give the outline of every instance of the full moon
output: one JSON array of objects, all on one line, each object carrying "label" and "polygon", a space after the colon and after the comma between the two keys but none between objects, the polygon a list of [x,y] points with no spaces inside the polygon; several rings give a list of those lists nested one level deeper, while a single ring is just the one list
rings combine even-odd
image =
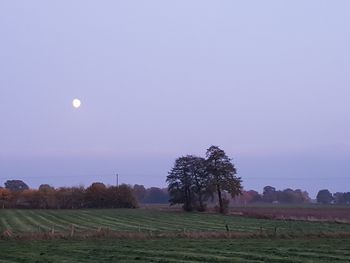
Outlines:
[{"label": "full moon", "polygon": [[73,107],[75,108],[79,108],[81,105],[81,101],[78,99],[74,99],[72,102]]}]

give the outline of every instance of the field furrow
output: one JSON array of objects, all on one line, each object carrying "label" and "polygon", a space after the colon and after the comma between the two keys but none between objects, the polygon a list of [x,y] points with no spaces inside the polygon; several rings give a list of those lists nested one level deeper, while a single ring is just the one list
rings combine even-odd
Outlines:
[{"label": "field furrow", "polygon": [[3,231],[9,229],[15,233],[50,231],[53,227],[56,232],[69,232],[72,224],[76,231],[94,231],[100,228],[107,228],[114,231],[127,232],[149,231],[156,232],[219,232],[223,233],[227,231],[226,225],[229,231],[234,232],[275,235],[273,234],[298,236],[317,235],[324,233],[350,233],[350,225],[320,222],[292,221],[275,220],[247,218],[227,215],[229,216],[205,213],[186,213],[140,209],[112,209],[58,210],[12,210],[0,209],[0,230]]}]

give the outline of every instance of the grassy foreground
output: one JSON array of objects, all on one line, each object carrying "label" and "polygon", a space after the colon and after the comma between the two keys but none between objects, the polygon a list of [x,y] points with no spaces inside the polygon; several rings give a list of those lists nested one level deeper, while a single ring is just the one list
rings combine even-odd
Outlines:
[{"label": "grassy foreground", "polygon": [[81,241],[65,240],[37,241],[0,241],[0,263],[21,262],[34,262],[38,263],[75,262],[248,262],[254,262],[303,263],[342,262],[346,263],[350,262],[350,240],[334,239],[296,239],[292,240],[264,239],[210,240],[168,239],[146,240],[141,241],[133,240],[85,240]]},{"label": "grassy foreground", "polygon": [[129,232],[150,232],[154,233],[173,232],[197,232],[206,231],[223,232],[227,231],[226,224],[230,232],[243,233],[258,233],[262,231],[268,234],[274,233],[277,229],[278,234],[290,234],[300,236],[311,234],[330,233],[350,233],[350,225],[320,222],[290,221],[263,219],[246,218],[234,216],[225,216],[217,214],[189,213],[163,211],[142,209],[135,209],[77,210],[5,210],[0,209],[0,230],[2,234],[5,230],[10,230],[15,235],[26,233],[48,232],[54,229],[55,233],[69,233],[73,223],[75,228],[75,233],[81,233],[89,231],[95,231],[100,228],[107,228],[112,231]]},{"label": "grassy foreground", "polygon": [[[345,238],[346,234],[350,234],[350,225],[321,222],[293,221],[248,218],[215,214],[174,212],[147,209],[71,210],[0,210],[0,229],[3,240],[0,240],[0,263],[21,262],[51,263],[60,262],[237,262],[279,262],[283,263],[314,262],[350,262],[350,238]],[[102,235],[97,238],[85,235],[85,233],[100,233],[101,228],[106,229],[114,233],[125,233],[123,237],[115,238],[111,235]],[[227,226],[230,233],[244,233],[250,235],[244,235],[237,239],[227,238]],[[203,234],[207,232],[220,233],[218,237],[210,239]],[[53,228],[55,233],[63,234],[56,239],[49,235]],[[73,237],[69,234],[73,225],[75,233]],[[181,233],[185,235],[177,234],[171,236],[163,233]],[[49,234],[47,241],[37,237],[44,237]],[[10,231],[11,238],[3,234]],[[141,239],[136,236],[146,234]]]}]

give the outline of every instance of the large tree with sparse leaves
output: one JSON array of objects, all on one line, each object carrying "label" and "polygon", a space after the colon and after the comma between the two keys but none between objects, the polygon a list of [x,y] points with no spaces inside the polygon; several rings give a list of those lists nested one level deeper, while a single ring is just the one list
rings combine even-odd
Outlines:
[{"label": "large tree with sparse leaves", "polygon": [[217,194],[219,202],[219,209],[220,213],[225,213],[225,202],[229,201],[223,199],[223,192],[228,192],[233,198],[241,193],[242,187],[241,182],[242,182],[241,178],[236,176],[237,171],[234,165],[231,160],[222,149],[217,146],[211,146],[207,151],[206,155],[207,161],[207,172],[209,173],[211,185],[213,189]]},{"label": "large tree with sparse leaves", "polygon": [[227,207],[229,201],[223,198],[223,193],[228,193],[233,197],[240,194],[242,189],[241,182],[241,178],[236,176],[237,171],[230,158],[218,146],[211,146],[207,151],[206,158],[199,157],[191,155],[183,156],[176,159],[174,166],[167,176],[168,189],[170,197],[170,201],[171,205],[176,204],[183,204],[184,210],[189,211],[195,209],[199,211],[203,211],[207,208],[205,202],[216,193],[219,201],[219,212],[224,213]]}]

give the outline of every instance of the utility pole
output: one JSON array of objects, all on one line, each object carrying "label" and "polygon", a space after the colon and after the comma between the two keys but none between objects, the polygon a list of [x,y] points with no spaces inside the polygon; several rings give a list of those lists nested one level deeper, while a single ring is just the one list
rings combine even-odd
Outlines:
[{"label": "utility pole", "polygon": [[116,173],[116,187],[119,187],[119,175],[120,174]]}]

